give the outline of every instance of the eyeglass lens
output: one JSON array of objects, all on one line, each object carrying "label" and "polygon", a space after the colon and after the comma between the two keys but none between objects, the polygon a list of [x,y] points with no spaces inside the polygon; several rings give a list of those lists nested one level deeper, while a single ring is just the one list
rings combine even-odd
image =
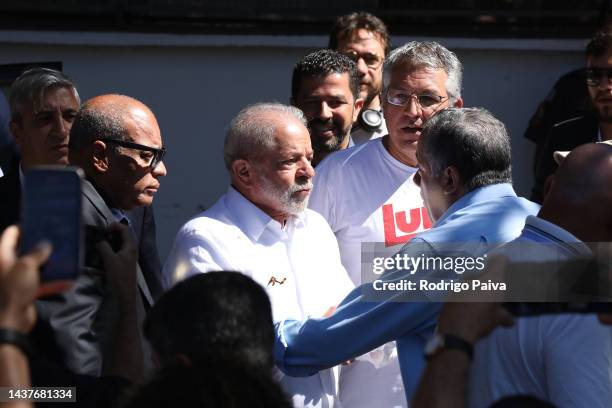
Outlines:
[{"label": "eyeglass lens", "polygon": [[368,53],[360,54],[354,51],[349,51],[344,54],[356,63],[358,63],[359,59],[363,59],[366,65],[371,68],[377,68],[382,62],[382,57],[375,54]]},{"label": "eyeglass lens", "polygon": [[394,105],[399,106],[405,106],[409,102],[412,97],[416,98],[416,102],[423,108],[428,108],[440,103],[444,100],[444,97],[438,95],[432,94],[413,94],[399,90],[390,89],[387,95],[388,102]]},{"label": "eyeglass lens", "polygon": [[587,85],[596,86],[600,84],[605,75],[608,83],[612,82],[612,68],[589,68],[586,72]]}]

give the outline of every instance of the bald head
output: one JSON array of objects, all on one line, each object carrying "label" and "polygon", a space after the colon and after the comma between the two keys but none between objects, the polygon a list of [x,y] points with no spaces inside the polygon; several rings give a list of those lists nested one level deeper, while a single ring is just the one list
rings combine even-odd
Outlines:
[{"label": "bald head", "polygon": [[95,97],[85,102],[77,116],[71,130],[70,150],[79,149],[100,138],[108,138],[120,140],[128,140],[127,131],[130,121],[139,127],[148,122],[151,126],[158,127],[155,117],[150,109],[141,102],[128,96],[109,94]]},{"label": "bald head", "polygon": [[554,179],[546,196],[539,216],[562,227],[583,241],[588,242],[608,241],[612,240],[612,178],[612,145],[590,143],[580,146],[573,150],[562,163],[555,174]]},{"label": "bald head", "polygon": [[88,179],[95,182],[97,188],[101,190],[108,199],[113,207],[128,210],[137,206],[150,205],[160,185],[159,178],[166,174],[166,168],[162,161],[164,153],[160,130],[154,115],[148,107],[136,99],[122,95],[101,95],[86,101],[77,115],[71,130],[69,149],[69,160],[71,164],[82,167]]}]

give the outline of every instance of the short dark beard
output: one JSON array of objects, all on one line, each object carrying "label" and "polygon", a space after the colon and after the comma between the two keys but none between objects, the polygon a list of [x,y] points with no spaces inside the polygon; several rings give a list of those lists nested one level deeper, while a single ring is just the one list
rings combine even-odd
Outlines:
[{"label": "short dark beard", "polygon": [[[339,129],[332,121],[333,130],[335,131],[335,135],[332,139],[326,140],[316,136],[311,133],[311,141],[312,147],[315,152],[324,152],[329,153],[334,152],[340,150],[340,147],[349,135],[351,127],[349,125],[348,129]],[[314,122],[322,122],[318,119],[314,119],[310,121],[309,125]]]},{"label": "short dark beard", "polygon": [[362,110],[363,109],[367,109],[375,98],[380,94],[377,92],[375,92],[371,94],[369,93],[367,94],[365,99],[364,102]]},{"label": "short dark beard", "polygon": [[603,123],[610,124],[612,123],[612,106],[605,106],[603,107],[598,107],[597,109],[597,113],[599,121]]}]

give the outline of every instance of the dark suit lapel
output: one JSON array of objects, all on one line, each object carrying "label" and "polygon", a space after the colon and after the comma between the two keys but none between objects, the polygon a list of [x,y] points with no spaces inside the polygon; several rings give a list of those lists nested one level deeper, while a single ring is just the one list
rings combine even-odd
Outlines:
[{"label": "dark suit lapel", "polygon": [[82,191],[84,198],[90,202],[92,207],[96,210],[97,214],[85,214],[85,223],[89,225],[88,218],[92,217],[99,218],[103,219],[103,224],[107,227],[115,220],[113,215],[110,209],[92,184],[87,180],[83,180],[82,187]]},{"label": "dark suit lapel", "polygon": [[137,282],[142,294],[144,298],[148,304],[148,306],[152,306],[154,302],[151,294],[148,287],[141,269],[139,265],[137,265]]}]

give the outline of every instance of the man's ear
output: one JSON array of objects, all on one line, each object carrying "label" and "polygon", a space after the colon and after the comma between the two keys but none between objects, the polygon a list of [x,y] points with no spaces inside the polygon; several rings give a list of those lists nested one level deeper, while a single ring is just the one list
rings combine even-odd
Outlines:
[{"label": "man's ear", "polygon": [[108,155],[109,151],[109,147],[103,142],[99,140],[97,140],[92,143],[92,147],[88,154],[90,157],[84,161],[86,162],[90,160],[93,167],[97,172],[101,173],[105,173],[109,168],[109,159]]},{"label": "man's ear", "polygon": [[542,201],[544,201],[544,200],[551,190],[554,185],[556,180],[554,174],[550,174],[546,179],[544,183],[543,190]]},{"label": "man's ear", "polygon": [[442,176],[441,185],[446,195],[447,194],[455,194],[460,192],[462,185],[462,181],[457,168],[453,166],[449,166],[444,169]]},{"label": "man's ear", "polygon": [[463,99],[460,97],[456,99],[453,105],[454,107],[458,108],[462,108],[464,106]]},{"label": "man's ear", "polygon": [[253,167],[249,161],[244,159],[238,159],[231,163],[231,171],[233,179],[243,187],[247,188],[252,186],[254,181],[254,171]]},{"label": "man's ear", "polygon": [[352,120],[354,124],[357,120],[359,116],[359,114],[364,105],[364,99],[362,98],[358,98],[355,100],[354,107],[353,117]]}]

